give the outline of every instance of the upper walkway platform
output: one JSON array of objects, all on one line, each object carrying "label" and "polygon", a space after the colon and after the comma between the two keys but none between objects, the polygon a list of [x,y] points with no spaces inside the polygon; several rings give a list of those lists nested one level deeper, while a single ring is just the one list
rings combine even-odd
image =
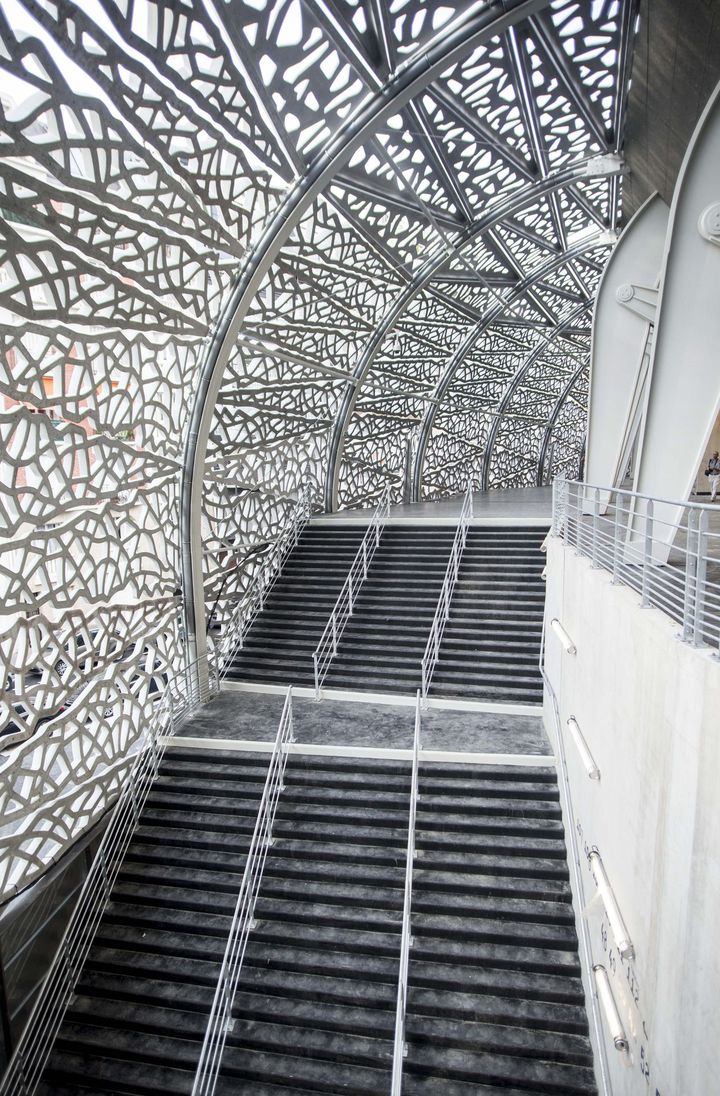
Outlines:
[{"label": "upper walkway platform", "polygon": [[[509,490],[478,491],[473,493],[473,516],[471,524],[511,525],[516,524],[550,526],[552,510],[552,487],[532,487]],[[441,500],[418,503],[401,504],[390,506],[389,524],[427,524],[435,526],[454,526],[458,522],[463,500],[463,493]],[[360,508],[328,514],[318,515],[312,519],[314,523],[350,524],[367,523],[374,510],[370,508]]]}]

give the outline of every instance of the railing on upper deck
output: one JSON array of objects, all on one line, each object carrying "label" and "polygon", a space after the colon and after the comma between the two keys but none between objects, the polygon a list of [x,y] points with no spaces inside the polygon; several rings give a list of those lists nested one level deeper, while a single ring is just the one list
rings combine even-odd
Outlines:
[{"label": "railing on upper deck", "polygon": [[604,488],[559,478],[553,485],[553,532],[599,567],[611,572],[614,583],[630,586],[640,594],[643,606],[655,606],[681,625],[683,641],[698,646],[720,647],[720,519],[713,529],[713,515],[720,514],[720,506],[652,497],[619,488]]}]

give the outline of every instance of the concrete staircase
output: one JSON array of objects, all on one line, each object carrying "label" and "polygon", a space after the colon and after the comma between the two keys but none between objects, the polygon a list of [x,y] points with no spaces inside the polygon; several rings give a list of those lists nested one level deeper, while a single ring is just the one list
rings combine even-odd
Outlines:
[{"label": "concrete staircase", "polygon": [[[432,684],[432,694],[443,697],[541,703],[542,684],[538,666],[545,589],[540,576],[545,560],[540,548],[546,530],[532,527],[471,527]],[[454,535],[453,527],[387,525],[324,683],[329,688],[413,695],[421,683],[421,665]],[[229,671],[229,679],[268,684],[313,684],[312,655],[365,530],[320,523],[308,526]]]},{"label": "concrete staircase", "polygon": [[531,527],[475,526],[469,529],[438,660],[432,680],[431,693],[440,696],[540,704],[542,700],[542,679],[538,668],[545,594],[545,587],[541,574],[546,560],[540,548],[547,529]]},{"label": "concrete staircase", "polygon": [[[448,1096],[594,1092],[555,776],[550,768],[421,766],[416,861],[404,1093]],[[237,1096],[292,1096],[345,1093],[384,1096],[389,1092],[405,866],[410,769],[406,762],[291,755],[236,999],[217,1092]],[[123,1093],[127,1096],[189,1095],[263,781],[267,756],[171,748],[148,801],[44,1076],[43,1096]]]}]

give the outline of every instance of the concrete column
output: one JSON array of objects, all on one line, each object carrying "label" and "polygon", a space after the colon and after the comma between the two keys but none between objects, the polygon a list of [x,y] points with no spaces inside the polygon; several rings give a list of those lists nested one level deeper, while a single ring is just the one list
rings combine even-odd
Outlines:
[{"label": "concrete column", "polygon": [[[657,193],[648,200],[626,227],[607,264],[600,283],[594,312],[591,348],[590,385],[585,481],[592,485],[611,486],[619,482],[624,472],[623,457],[638,405],[642,400],[645,352],[654,316],[651,295],[657,283],[662,263],[669,209]],[[606,495],[600,500],[603,510],[608,502]]]},{"label": "concrete column", "polygon": [[[682,164],[671,208],[650,373],[646,418],[640,434],[635,489],[641,493],[672,499],[686,499],[692,489],[698,467],[720,409],[720,170],[720,88],[719,84],[700,119]],[[674,522],[681,518],[682,508],[666,506],[656,510],[656,521]]]}]

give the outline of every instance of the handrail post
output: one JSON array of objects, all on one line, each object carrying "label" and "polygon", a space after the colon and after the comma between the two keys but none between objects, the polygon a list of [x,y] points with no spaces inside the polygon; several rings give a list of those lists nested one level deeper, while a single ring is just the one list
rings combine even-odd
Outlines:
[{"label": "handrail post", "polygon": [[695,585],[697,561],[697,551],[696,547],[697,535],[697,512],[693,509],[689,509],[687,523],[687,537],[685,559],[685,578],[683,603],[682,636],[683,641],[688,642],[692,639],[694,632],[693,620],[694,616],[693,604],[696,593]]},{"label": "handrail post", "polygon": [[620,560],[620,555],[623,503],[624,496],[620,492],[616,497],[614,524],[613,547],[613,559],[612,582],[614,586],[619,583]]},{"label": "handrail post", "polygon": [[599,520],[599,490],[595,487],[593,498],[592,527],[592,565],[594,569],[598,566],[598,542]]},{"label": "handrail post", "polygon": [[653,500],[649,499],[646,505],[644,546],[643,555],[641,601],[642,607],[648,607],[651,603],[649,593],[649,583],[653,557],[653,531],[654,513]]},{"label": "handrail post", "polygon": [[708,518],[708,510],[703,510],[699,513],[697,533],[693,617],[693,633],[692,637],[693,645],[697,647],[703,645],[703,632],[705,609],[705,600],[707,577]]},{"label": "handrail post", "polygon": [[553,480],[551,490],[552,494],[551,513],[551,530],[553,535],[559,535],[560,523],[559,516],[560,482],[559,477]]},{"label": "handrail post", "polygon": [[576,483],[575,498],[575,549],[576,553],[581,553],[582,549],[582,534],[583,530],[582,515],[581,490],[581,485]]}]

